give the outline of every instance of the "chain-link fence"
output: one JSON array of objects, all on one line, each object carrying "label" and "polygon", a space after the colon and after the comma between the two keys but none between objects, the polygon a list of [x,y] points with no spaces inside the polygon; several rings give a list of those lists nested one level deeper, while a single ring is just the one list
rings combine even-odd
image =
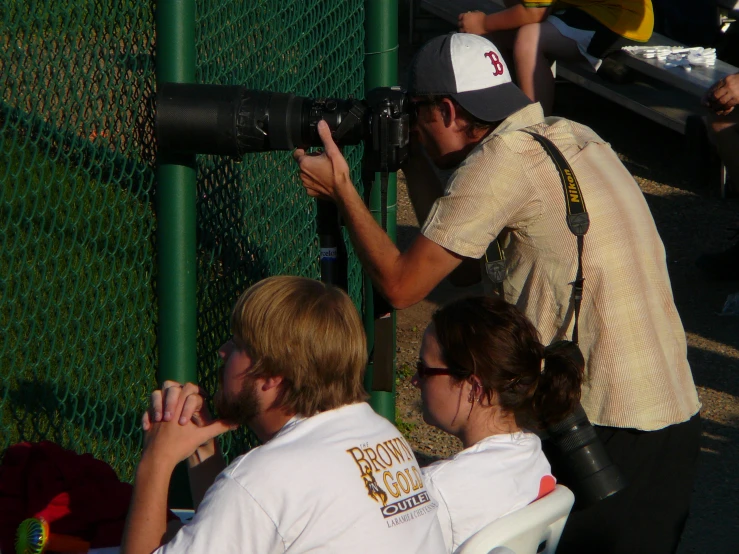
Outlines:
[{"label": "chain-link fence", "polygon": [[[289,152],[248,154],[241,162],[211,156],[201,156],[198,168],[198,378],[212,392],[216,387],[217,348],[228,336],[227,319],[238,294],[250,284],[268,275],[289,274],[318,278],[319,270],[314,201],[307,198],[297,177],[296,167]],[[250,2],[222,1],[199,2],[196,81],[200,83],[241,84],[253,89],[294,93],[303,96],[363,97],[363,2],[355,0],[339,2],[320,0],[298,2],[272,1]],[[349,254],[349,292],[359,308],[361,295],[361,269],[355,257]],[[361,148],[346,148],[345,155],[356,176],[359,172]]]},{"label": "chain-link fence", "polygon": [[[156,308],[153,105],[155,35],[152,3],[139,0],[100,2],[4,0],[0,16],[0,377],[0,451],[19,441],[51,440],[80,452],[89,452],[111,464],[123,479],[130,479],[140,448],[139,417],[155,384],[157,312]],[[218,346],[229,336],[228,315],[237,295],[257,279],[277,273],[318,277],[318,245],[315,230],[315,207],[299,186],[296,169],[288,153],[249,154],[242,161],[202,156],[198,158],[197,243],[198,379],[213,392]],[[363,1],[197,0],[197,82],[227,84],[313,96],[363,96]],[[349,292],[358,307],[361,302],[361,268],[349,252]],[[345,151],[357,183],[361,150],[358,146]]]}]

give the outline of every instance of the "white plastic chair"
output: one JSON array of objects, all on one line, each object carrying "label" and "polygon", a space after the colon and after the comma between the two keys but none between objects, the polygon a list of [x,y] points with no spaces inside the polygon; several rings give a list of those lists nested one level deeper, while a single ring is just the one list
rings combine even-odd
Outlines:
[{"label": "white plastic chair", "polygon": [[[172,509],[171,511],[179,518],[182,524],[186,524],[191,520],[194,515],[194,510],[190,509]],[[112,547],[94,548],[87,550],[88,554],[120,554],[120,547],[118,546]]]},{"label": "white plastic chair", "polygon": [[183,524],[189,523],[189,522],[194,516],[194,510],[190,509],[172,509],[173,514],[177,516]]},{"label": "white plastic chair", "polygon": [[556,550],[563,528],[574,502],[574,494],[564,485],[556,485],[555,490],[547,495],[520,509],[492,522],[469,538],[453,554],[536,554],[540,544],[545,543],[544,549],[539,552],[546,554],[554,554]]}]

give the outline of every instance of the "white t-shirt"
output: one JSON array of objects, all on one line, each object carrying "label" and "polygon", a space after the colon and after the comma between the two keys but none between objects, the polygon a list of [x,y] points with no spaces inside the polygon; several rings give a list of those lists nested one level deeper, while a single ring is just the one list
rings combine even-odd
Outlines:
[{"label": "white t-shirt", "polygon": [[555,483],[550,466],[541,449],[541,440],[534,433],[519,432],[512,434],[491,435],[452,457],[432,464],[422,470],[424,481],[431,495],[440,504],[437,513],[448,552],[453,552],[467,539],[489,523],[536,500],[539,496],[553,489]]},{"label": "white t-shirt", "polygon": [[367,403],[358,403],[318,414],[309,418],[292,418],[274,438],[233,461],[217,478],[206,494],[192,521],[181,529],[174,538],[156,552],[267,554],[288,552],[293,553],[418,553],[441,554],[446,551],[436,515],[437,504],[426,490],[412,449],[392,424],[374,412]]}]

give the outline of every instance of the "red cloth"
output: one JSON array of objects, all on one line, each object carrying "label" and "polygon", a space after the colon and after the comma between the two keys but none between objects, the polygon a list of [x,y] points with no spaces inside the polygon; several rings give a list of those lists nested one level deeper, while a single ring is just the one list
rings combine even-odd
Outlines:
[{"label": "red cloth", "polygon": [[8,448],[0,466],[0,551],[13,553],[17,528],[24,519],[32,517],[42,517],[49,522],[50,532],[75,536],[90,542],[93,548],[120,545],[123,529],[131,498],[132,485],[120,482],[114,470],[106,463],[96,459],[90,454],[79,455],[52,442],[35,443],[19,443]]}]

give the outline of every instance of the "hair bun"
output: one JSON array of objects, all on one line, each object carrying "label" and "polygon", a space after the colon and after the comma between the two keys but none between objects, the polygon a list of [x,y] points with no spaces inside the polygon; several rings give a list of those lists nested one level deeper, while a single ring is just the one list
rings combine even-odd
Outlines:
[{"label": "hair bun", "polygon": [[544,348],[544,358],[555,353],[563,348],[570,347],[568,346],[576,344],[569,340],[563,339],[564,340],[559,340],[552,343]]}]

